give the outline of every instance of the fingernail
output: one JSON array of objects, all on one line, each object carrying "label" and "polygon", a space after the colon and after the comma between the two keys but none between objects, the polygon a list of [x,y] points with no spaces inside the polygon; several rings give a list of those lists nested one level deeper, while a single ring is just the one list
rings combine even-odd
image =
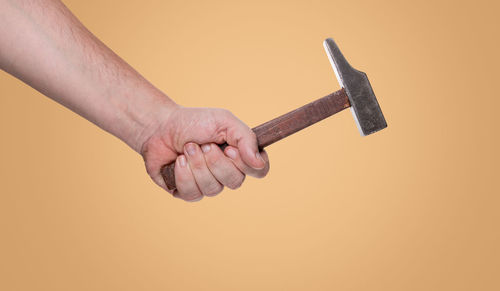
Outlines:
[{"label": "fingernail", "polygon": [[206,153],[208,153],[211,149],[211,145],[209,144],[204,144],[203,146],[202,144],[202,148],[201,146],[203,152]]},{"label": "fingernail", "polygon": [[179,163],[181,167],[185,167],[186,165],[186,159],[184,155],[180,155],[182,156],[179,156]]},{"label": "fingernail", "polygon": [[190,143],[186,145],[186,151],[189,156],[194,156],[196,153],[196,149],[194,144]]},{"label": "fingernail", "polygon": [[230,157],[230,158],[234,160],[235,159],[236,159],[237,154],[235,150],[231,148],[228,148],[226,151],[226,155]]},{"label": "fingernail", "polygon": [[256,155],[255,155],[257,159],[261,160],[265,165],[265,162],[261,154],[259,153],[261,152],[256,152]]}]

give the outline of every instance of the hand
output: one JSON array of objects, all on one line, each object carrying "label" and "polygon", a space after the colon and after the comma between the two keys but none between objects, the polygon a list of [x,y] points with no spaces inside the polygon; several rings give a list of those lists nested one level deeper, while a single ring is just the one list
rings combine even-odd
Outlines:
[{"label": "hand", "polygon": [[[153,127],[152,133],[143,144],[141,153],[145,161],[147,171],[156,184],[168,191],[160,173],[161,167],[175,161],[175,173],[177,190],[172,194],[176,197],[189,201],[197,201],[206,196],[213,196],[221,192],[225,186],[234,189],[238,188],[245,179],[245,174],[260,178],[265,176],[269,169],[269,161],[265,150],[259,153],[256,137],[252,130],[228,111],[221,109],[199,108],[187,108],[175,106],[172,110],[165,114]],[[230,145],[222,152],[217,145],[226,142]]]}]

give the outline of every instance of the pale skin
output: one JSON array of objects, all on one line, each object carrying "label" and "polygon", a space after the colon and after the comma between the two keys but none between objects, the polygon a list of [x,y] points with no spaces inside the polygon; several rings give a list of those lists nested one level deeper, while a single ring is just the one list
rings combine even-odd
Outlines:
[{"label": "pale skin", "polygon": [[[265,176],[269,169],[268,155],[263,151],[259,152],[255,135],[248,126],[225,109],[199,108],[187,108],[179,105],[155,87],[87,30],[71,12],[59,0],[0,0],[0,68],[18,78],[43,94],[77,113],[122,140],[144,158],[147,172],[156,184],[168,191],[160,174],[160,168],[164,165],[176,161],[175,169],[177,190],[171,194],[186,201],[198,201],[205,196],[213,196],[221,192],[225,186],[236,190],[243,182],[246,175],[261,178]],[[225,142],[230,145],[222,152],[216,144]]]}]

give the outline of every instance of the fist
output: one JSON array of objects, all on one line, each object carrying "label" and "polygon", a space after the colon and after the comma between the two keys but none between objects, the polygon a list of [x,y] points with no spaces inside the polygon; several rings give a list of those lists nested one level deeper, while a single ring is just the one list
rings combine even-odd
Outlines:
[{"label": "fist", "polygon": [[[259,152],[256,137],[252,130],[228,111],[221,109],[176,107],[155,124],[151,134],[143,144],[141,152],[145,162],[147,172],[156,184],[168,191],[175,197],[188,201],[199,201],[205,196],[215,196],[226,187],[233,189],[240,187],[247,175],[259,178],[265,177],[269,170],[269,160],[265,151]],[[167,189],[160,172],[162,166],[175,162],[176,191],[171,192]],[[225,142],[229,145],[223,151],[217,146]]]}]

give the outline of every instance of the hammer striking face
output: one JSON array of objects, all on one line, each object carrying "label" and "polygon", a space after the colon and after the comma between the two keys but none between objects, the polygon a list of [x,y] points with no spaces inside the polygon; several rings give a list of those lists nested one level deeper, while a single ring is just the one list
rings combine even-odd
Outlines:
[{"label": "hammer striking face", "polygon": [[[384,117],[365,73],[358,71],[350,66],[335,43],[332,39],[326,39],[324,43],[325,48],[338,80],[343,88],[326,96],[254,128],[253,129],[257,137],[258,145],[261,149],[277,141],[349,107],[350,107],[359,130],[363,136],[371,134],[387,127]],[[175,164],[171,163],[162,167],[161,173],[168,189],[171,190],[176,190],[175,175]],[[222,149],[226,148],[227,142],[218,146]]]}]

